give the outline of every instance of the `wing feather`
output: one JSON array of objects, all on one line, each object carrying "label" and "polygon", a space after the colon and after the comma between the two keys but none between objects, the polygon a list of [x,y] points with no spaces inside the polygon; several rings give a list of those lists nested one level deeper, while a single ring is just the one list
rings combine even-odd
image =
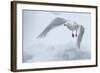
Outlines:
[{"label": "wing feather", "polygon": [[45,37],[49,31],[58,26],[60,26],[60,25],[65,23],[67,21],[65,19],[57,17],[58,18],[56,18],[46,27],[42,33],[41,32],[39,36],[38,37],[38,38],[43,37]]},{"label": "wing feather", "polygon": [[80,47],[80,46],[83,36],[84,32],[84,28],[81,24],[80,28],[80,32],[77,40],[77,45],[79,49]]}]

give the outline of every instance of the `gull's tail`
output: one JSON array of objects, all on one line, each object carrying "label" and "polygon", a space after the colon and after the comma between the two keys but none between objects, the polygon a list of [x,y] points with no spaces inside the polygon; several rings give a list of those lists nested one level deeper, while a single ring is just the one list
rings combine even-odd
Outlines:
[{"label": "gull's tail", "polygon": [[84,28],[81,24],[80,28],[79,37],[78,35],[77,44],[78,48],[80,48],[80,46],[83,36],[84,32]]}]

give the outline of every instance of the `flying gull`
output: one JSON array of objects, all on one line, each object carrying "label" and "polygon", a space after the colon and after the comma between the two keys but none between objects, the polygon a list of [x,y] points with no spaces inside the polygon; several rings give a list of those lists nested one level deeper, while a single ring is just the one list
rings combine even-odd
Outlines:
[{"label": "flying gull", "polygon": [[[43,30],[37,38],[42,38],[46,36],[49,31],[63,24],[65,25],[63,26],[65,26],[70,30],[72,31],[72,37],[76,36],[77,38],[78,36],[77,41],[77,47],[80,48],[80,45],[83,37],[84,31],[84,27],[81,25],[80,25],[73,21],[67,20],[63,18],[58,17],[54,19],[44,30],[44,32]],[[79,35],[77,35],[77,31],[79,28]],[[76,35],[74,35],[73,31],[76,31]]]}]

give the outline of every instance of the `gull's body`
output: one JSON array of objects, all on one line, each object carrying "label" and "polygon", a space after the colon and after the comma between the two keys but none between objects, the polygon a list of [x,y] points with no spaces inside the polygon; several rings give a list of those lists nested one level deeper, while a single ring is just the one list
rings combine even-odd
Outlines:
[{"label": "gull's body", "polygon": [[66,25],[68,29],[72,31],[76,30],[80,27],[79,26],[77,23],[67,20],[64,24],[65,27]]},{"label": "gull's body", "polygon": [[76,38],[77,36],[77,31],[80,27],[79,34],[77,40],[77,47],[80,48],[80,46],[84,32],[84,27],[83,26],[78,24],[75,22],[68,20],[66,20],[62,18],[56,18],[46,27],[48,28],[44,28],[46,29],[37,37],[40,38],[45,37],[49,31],[56,27],[61,25],[64,24],[64,26],[65,26],[70,30],[72,31],[72,38],[74,34],[73,35],[73,31],[76,31]]}]

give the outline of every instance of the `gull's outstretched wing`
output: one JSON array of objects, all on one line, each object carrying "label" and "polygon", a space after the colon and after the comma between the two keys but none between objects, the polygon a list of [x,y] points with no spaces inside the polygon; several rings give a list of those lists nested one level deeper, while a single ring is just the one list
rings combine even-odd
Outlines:
[{"label": "gull's outstretched wing", "polygon": [[84,32],[84,28],[81,24],[80,28],[80,32],[77,40],[77,45],[79,49],[80,47],[80,46],[83,36]]},{"label": "gull's outstretched wing", "polygon": [[57,17],[58,18],[56,18],[46,27],[42,33],[41,32],[39,36],[38,37],[38,38],[45,37],[50,30],[58,26],[60,26],[60,25],[65,23],[67,21],[65,19]]}]

